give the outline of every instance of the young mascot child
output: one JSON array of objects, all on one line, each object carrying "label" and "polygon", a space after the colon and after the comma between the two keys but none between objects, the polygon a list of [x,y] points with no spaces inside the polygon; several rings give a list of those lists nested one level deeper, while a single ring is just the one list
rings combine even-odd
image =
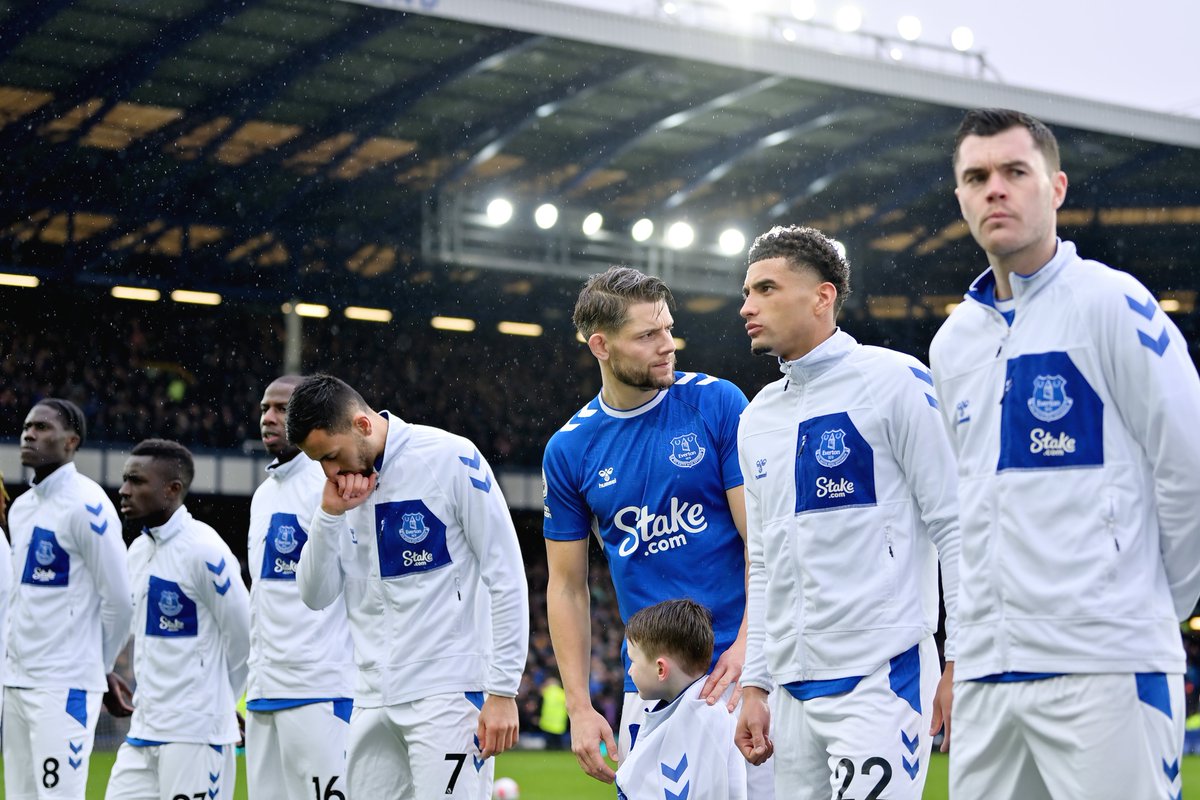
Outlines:
[{"label": "young mascot child", "polygon": [[712,617],[708,610],[690,599],[667,600],[634,613],[626,627],[631,677],[642,699],[658,701],[639,730],[631,730],[631,750],[616,773],[618,800],[658,800],[675,797],[697,800],[746,800],[746,764],[733,743],[735,721],[722,704],[710,705],[699,696],[713,651]]}]

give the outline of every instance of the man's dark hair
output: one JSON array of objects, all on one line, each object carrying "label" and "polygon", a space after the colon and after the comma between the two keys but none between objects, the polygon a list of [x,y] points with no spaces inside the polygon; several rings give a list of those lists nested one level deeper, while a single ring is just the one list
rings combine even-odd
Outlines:
[{"label": "man's dark hair", "polygon": [[1037,148],[1041,151],[1050,173],[1056,173],[1061,169],[1060,153],[1055,135],[1044,123],[1025,113],[1009,109],[985,108],[968,111],[961,122],[956,135],[952,162],[956,169],[960,149],[963,141],[969,136],[991,137],[1016,127],[1022,127],[1029,131]]},{"label": "man's dark hair", "polygon": [[613,333],[620,330],[628,319],[628,310],[631,305],[643,302],[663,302],[668,309],[674,310],[674,300],[671,291],[661,279],[645,274],[634,268],[623,266],[614,266],[603,272],[590,277],[580,292],[573,313],[573,321],[580,334],[585,340],[598,331]]},{"label": "man's dark hair", "polygon": [[785,258],[792,269],[809,269],[817,273],[822,281],[831,283],[837,290],[834,312],[836,317],[850,291],[850,267],[848,262],[839,252],[833,240],[814,228],[799,226],[776,226],[756,238],[748,251],[747,262],[748,266],[760,261],[778,257]]},{"label": "man's dark hair", "polygon": [[85,440],[87,431],[86,419],[82,410],[74,403],[69,400],[58,398],[45,398],[38,401],[35,406],[45,406],[54,410],[59,416],[65,429],[72,431],[79,437],[79,444],[81,447]]},{"label": "man's dark hair", "polygon": [[370,407],[356,390],[338,378],[327,374],[317,374],[305,378],[294,390],[288,403],[286,426],[287,439],[296,446],[304,442],[312,431],[319,429],[335,435],[349,430],[355,411],[369,411]]},{"label": "man's dark hair", "polygon": [[714,646],[714,638],[711,613],[707,608],[689,599],[676,599],[666,601],[641,609],[631,617],[625,628],[626,638],[637,646],[647,658],[654,659],[664,655],[673,658],[690,674],[697,675],[707,672],[711,662]]},{"label": "man's dark hair", "polygon": [[131,456],[146,456],[162,463],[165,470],[164,474],[171,480],[178,480],[182,483],[184,494],[189,490],[195,475],[194,460],[190,451],[178,442],[162,439],[147,439],[137,444],[131,451]]}]

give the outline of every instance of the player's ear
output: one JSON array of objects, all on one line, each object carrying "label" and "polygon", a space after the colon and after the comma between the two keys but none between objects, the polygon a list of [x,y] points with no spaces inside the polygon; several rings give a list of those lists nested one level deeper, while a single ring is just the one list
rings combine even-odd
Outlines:
[{"label": "player's ear", "polygon": [[607,360],[609,357],[609,351],[607,339],[604,333],[597,331],[588,338],[587,343],[589,349],[598,360]]},{"label": "player's ear", "polygon": [[665,681],[670,675],[670,663],[664,657],[658,657],[656,661],[657,676],[660,681]]},{"label": "player's ear", "polygon": [[370,418],[366,413],[357,412],[352,420],[352,428],[365,437],[369,437],[372,430],[372,423]]}]

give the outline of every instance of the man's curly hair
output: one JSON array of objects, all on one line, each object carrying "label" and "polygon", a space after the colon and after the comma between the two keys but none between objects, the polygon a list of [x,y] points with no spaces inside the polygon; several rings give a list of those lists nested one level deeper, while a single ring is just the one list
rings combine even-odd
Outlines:
[{"label": "man's curly hair", "polygon": [[837,289],[837,299],[835,305],[835,315],[839,312],[850,291],[850,267],[848,262],[838,251],[832,239],[814,228],[799,226],[776,226],[756,238],[748,251],[747,266],[763,260],[779,257],[785,258],[792,269],[810,269],[817,273],[822,281],[831,283]]}]

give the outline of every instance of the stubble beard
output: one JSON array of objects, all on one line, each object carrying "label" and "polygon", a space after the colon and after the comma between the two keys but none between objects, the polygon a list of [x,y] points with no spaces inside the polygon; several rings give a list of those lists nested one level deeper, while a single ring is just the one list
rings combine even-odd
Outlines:
[{"label": "stubble beard", "polygon": [[674,358],[672,358],[672,371],[663,378],[654,378],[649,367],[642,368],[637,370],[627,368],[623,363],[614,360],[610,363],[614,377],[623,384],[644,391],[649,391],[668,388],[675,382],[674,369]]}]

